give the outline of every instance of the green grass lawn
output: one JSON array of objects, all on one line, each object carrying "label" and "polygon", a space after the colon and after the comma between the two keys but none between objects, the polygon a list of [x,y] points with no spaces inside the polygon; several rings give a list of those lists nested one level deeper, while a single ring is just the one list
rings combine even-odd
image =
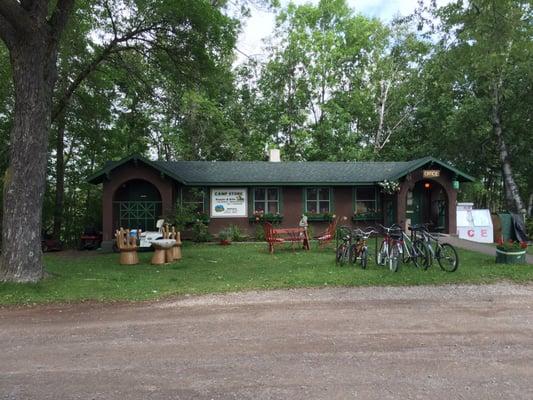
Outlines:
[{"label": "green grass lawn", "polygon": [[186,243],[183,249],[184,260],[174,264],[155,266],[149,264],[152,253],[140,253],[141,264],[134,266],[119,266],[117,254],[99,254],[95,252],[81,252],[50,253],[45,256],[45,264],[50,276],[38,284],[0,284],[0,304],[26,304],[60,302],[77,302],[86,300],[109,301],[133,301],[155,299],[176,295],[215,293],[256,289],[338,286],[409,285],[460,283],[486,283],[502,280],[518,282],[528,282],[533,280],[533,267],[524,265],[495,265],[494,257],[460,250],[460,265],[457,272],[449,273],[441,271],[437,263],[427,271],[415,269],[412,265],[402,265],[398,273],[393,273],[383,267],[377,267],[373,261],[365,271],[358,267],[341,267],[335,264],[333,249],[317,250],[315,246],[309,253],[301,250],[279,249],[273,256],[267,253],[265,244],[235,244],[228,246],[209,244],[198,245]]}]

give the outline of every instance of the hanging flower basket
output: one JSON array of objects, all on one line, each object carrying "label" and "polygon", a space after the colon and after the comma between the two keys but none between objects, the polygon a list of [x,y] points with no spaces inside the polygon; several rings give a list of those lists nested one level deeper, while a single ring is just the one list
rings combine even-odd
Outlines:
[{"label": "hanging flower basket", "polygon": [[378,183],[378,184],[381,188],[382,193],[389,194],[387,195],[392,195],[400,191],[400,183],[396,181],[391,181],[385,180],[383,181]]}]

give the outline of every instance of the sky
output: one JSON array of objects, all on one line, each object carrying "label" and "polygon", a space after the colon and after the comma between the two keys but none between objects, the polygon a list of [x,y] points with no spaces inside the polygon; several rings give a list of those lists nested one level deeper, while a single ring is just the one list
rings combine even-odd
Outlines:
[{"label": "sky", "polygon": [[[238,50],[247,55],[255,57],[261,54],[261,41],[272,33],[274,28],[274,13],[252,7],[252,14],[245,24],[243,31],[240,35],[237,46]],[[398,15],[404,16],[413,12],[417,6],[418,0],[347,0],[348,5],[357,12],[369,17],[376,17],[388,22],[394,17]],[[310,3],[317,4],[320,0],[293,0],[293,3],[300,4]],[[238,54],[238,63],[244,61],[246,57],[242,54]],[[289,0],[281,0],[282,6],[288,5]],[[439,5],[447,0],[438,1]]]}]

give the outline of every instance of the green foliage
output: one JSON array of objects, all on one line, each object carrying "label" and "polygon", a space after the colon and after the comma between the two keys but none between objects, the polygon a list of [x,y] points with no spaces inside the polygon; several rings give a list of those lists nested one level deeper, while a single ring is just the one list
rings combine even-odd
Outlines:
[{"label": "green foliage", "polygon": [[175,226],[178,231],[183,231],[190,227],[193,224],[199,222],[204,224],[208,224],[208,220],[204,214],[198,213],[197,206],[194,202],[203,200],[203,194],[198,188],[191,188],[188,193],[189,198],[189,202],[182,202],[181,200],[176,203],[174,213],[165,217],[166,222]]},{"label": "green foliage", "polygon": [[255,240],[261,242],[261,241],[265,241],[265,236],[264,227],[261,225],[256,225],[255,230],[254,236]]},{"label": "green foliage", "polygon": [[212,236],[211,235],[208,231],[208,229],[207,225],[201,222],[197,221],[198,222],[194,222],[191,229],[193,241],[198,242],[207,242],[212,240]]},{"label": "green foliage", "polygon": [[[532,9],[527,1],[452,1],[443,7],[424,10],[435,29],[416,32],[410,18],[388,24],[356,13],[345,0],[323,0],[315,4],[287,4],[278,12],[274,37],[267,45],[265,62],[253,60],[233,69],[235,42],[245,10],[232,13],[233,7],[228,1],[174,0],[122,2],[78,1],[61,41],[58,61],[59,75],[54,96],[54,109],[63,104],[65,172],[62,238],[67,244],[74,244],[85,225],[101,225],[101,189],[85,182],[85,178],[108,161],[136,153],[161,159],[263,160],[268,146],[281,147],[283,160],[404,160],[430,155],[448,161],[479,179],[474,185],[462,185],[459,198],[496,211],[504,207],[499,148],[490,119],[492,90],[497,83],[501,86],[500,104],[503,134],[508,146],[515,179],[523,199],[533,192],[532,131],[531,127],[533,74]],[[14,99],[8,51],[0,42],[0,175],[7,169],[9,136]],[[56,170],[58,116],[53,115],[43,221],[45,229],[53,226],[57,177]],[[181,229],[205,217],[183,208],[170,217]],[[278,1],[264,1],[273,6]]]},{"label": "green foliage", "polygon": [[227,229],[229,233],[231,240],[235,242],[241,242],[245,240],[246,239],[246,235],[242,233],[241,229],[237,225],[231,224]]},{"label": "green foliage", "polygon": [[220,241],[231,242],[232,240],[232,235],[229,229],[227,228],[220,231],[217,236]]}]

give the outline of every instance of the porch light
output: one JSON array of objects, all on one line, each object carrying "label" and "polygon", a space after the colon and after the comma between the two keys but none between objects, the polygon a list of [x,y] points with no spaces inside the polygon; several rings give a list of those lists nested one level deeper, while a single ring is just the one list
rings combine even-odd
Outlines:
[{"label": "porch light", "polygon": [[425,184],[424,182],[424,187],[425,189],[429,189],[431,188],[431,184],[427,182]]}]

